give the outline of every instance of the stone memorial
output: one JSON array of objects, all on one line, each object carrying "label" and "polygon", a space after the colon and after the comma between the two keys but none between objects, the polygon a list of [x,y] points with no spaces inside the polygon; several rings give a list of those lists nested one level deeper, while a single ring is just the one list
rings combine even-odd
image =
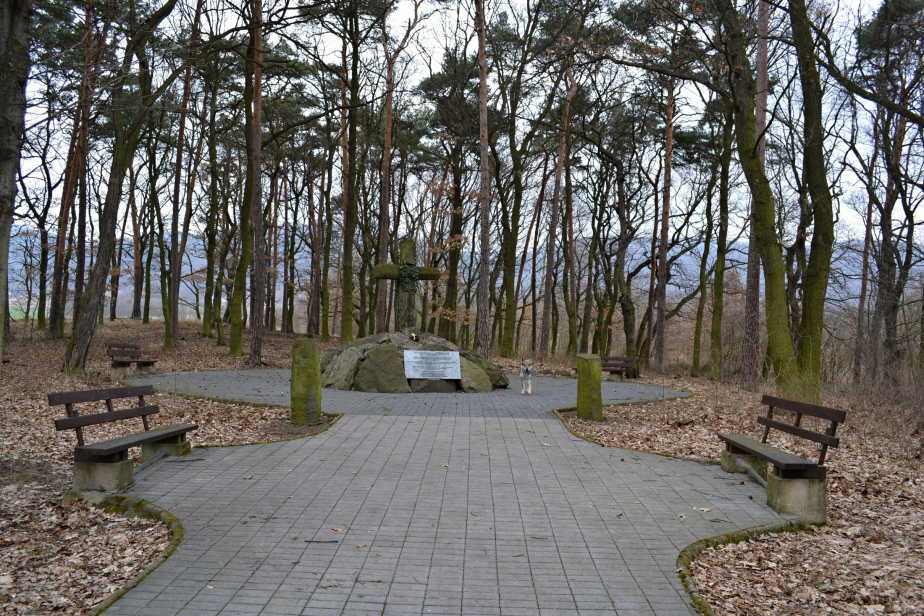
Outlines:
[{"label": "stone memorial", "polygon": [[[394,333],[384,333],[360,339],[327,353],[321,364],[321,383],[323,387],[346,390],[387,393],[454,393],[460,391],[468,393],[486,392],[507,387],[509,383],[501,368],[474,353],[460,350],[457,346],[442,338],[431,334],[402,331]],[[430,352],[443,357],[444,367],[454,361],[459,372],[422,374],[413,372],[416,368],[407,371],[405,351],[411,351],[412,364],[421,357],[412,352]],[[451,354],[452,362],[445,361]],[[449,378],[427,378],[432,376]]]}]

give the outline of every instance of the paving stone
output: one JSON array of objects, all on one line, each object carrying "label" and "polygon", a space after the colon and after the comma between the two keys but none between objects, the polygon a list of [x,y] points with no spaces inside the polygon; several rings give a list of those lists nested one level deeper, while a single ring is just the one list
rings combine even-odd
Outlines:
[{"label": "paving stone", "polygon": [[[550,411],[575,406],[576,381],[534,377],[532,397],[511,389],[479,394],[375,394],[324,389],[324,410],[345,414],[331,430],[309,438],[265,445],[196,449],[185,459],[166,458],[138,473],[130,494],[157,504],[180,518],[186,530],[184,542],[173,556],[111,608],[113,614],[298,614],[524,614],[696,614],[674,572],[678,551],[700,539],[782,519],[765,505],[762,488],[730,479],[715,466],[596,446],[571,435]],[[133,384],[154,384],[158,390],[266,405],[289,406],[289,370],[250,370],[144,375],[134,379]],[[675,397],[679,392],[632,383],[603,382],[603,404]]]}]

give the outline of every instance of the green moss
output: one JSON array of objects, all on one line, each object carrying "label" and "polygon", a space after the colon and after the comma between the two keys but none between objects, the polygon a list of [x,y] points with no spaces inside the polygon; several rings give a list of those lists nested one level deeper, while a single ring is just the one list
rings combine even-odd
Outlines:
[{"label": "green moss", "polygon": [[602,370],[600,356],[585,354],[579,354],[576,359],[578,381],[577,388],[577,400],[576,409],[579,416],[586,420],[603,421],[601,379]]},{"label": "green moss", "polygon": [[306,338],[300,338],[295,341],[292,354],[291,381],[290,391],[291,395],[290,416],[293,424],[299,425],[319,423],[321,418],[321,385],[320,368],[321,356],[319,346],[313,341]]}]

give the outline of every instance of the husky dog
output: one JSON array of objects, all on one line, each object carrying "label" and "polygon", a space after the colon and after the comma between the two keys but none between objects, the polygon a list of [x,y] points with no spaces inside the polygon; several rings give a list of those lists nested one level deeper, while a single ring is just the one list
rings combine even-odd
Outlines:
[{"label": "husky dog", "polygon": [[531,359],[521,358],[519,374],[521,385],[521,394],[527,394],[531,395],[531,389],[532,385],[531,381],[533,369],[533,360]]}]

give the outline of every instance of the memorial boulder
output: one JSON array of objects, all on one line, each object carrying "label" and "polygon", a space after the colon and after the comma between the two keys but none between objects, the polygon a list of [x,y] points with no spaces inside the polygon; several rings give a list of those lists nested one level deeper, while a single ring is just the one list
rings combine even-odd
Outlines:
[{"label": "memorial boulder", "polygon": [[[508,381],[501,368],[477,354],[459,350],[457,346],[442,338],[426,333],[417,334],[407,331],[379,334],[360,339],[327,353],[321,364],[321,382],[325,388],[382,393],[424,393],[485,392],[508,386]],[[417,352],[405,356],[405,351]]]}]

